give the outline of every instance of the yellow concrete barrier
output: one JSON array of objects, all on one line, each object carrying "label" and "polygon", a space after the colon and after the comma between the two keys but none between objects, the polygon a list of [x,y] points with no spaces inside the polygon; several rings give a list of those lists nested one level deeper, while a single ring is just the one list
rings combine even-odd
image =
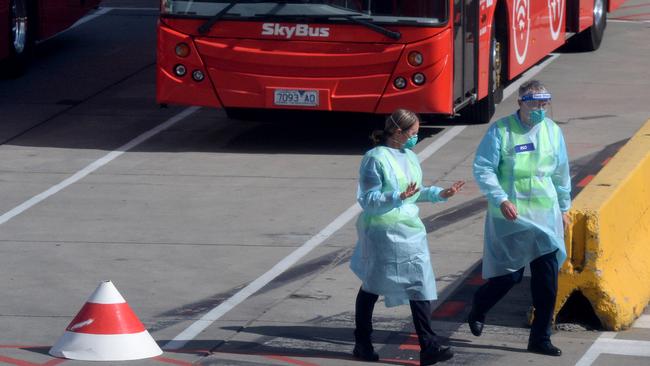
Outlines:
[{"label": "yellow concrete barrier", "polygon": [[650,300],[650,119],[640,129],[576,197],[570,212],[573,222],[566,234],[566,242],[568,258],[560,271],[558,296],[556,304],[556,314],[575,291],[580,292],[591,304],[595,314],[600,320],[602,326],[608,330],[626,329],[643,311]]}]

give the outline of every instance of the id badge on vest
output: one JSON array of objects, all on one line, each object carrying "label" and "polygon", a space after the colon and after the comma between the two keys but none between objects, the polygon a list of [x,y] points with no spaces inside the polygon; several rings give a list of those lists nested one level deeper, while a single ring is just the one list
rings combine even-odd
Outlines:
[{"label": "id badge on vest", "polygon": [[514,149],[515,153],[522,153],[526,152],[535,151],[535,147],[534,143],[531,142],[531,143],[516,145],[515,144]]}]

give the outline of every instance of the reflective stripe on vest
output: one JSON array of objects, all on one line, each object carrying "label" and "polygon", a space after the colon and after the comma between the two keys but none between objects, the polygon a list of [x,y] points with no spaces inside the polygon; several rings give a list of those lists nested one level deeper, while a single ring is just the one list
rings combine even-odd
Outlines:
[{"label": "reflective stripe on vest", "polygon": [[[406,174],[400,165],[391,153],[386,148],[382,147],[377,149],[379,153],[374,156],[383,168],[382,187],[382,193],[389,192],[403,192],[407,187],[410,182]],[[404,212],[410,204],[415,204],[421,192],[418,192],[404,201],[401,207],[395,208],[385,214],[379,215],[365,215],[365,222],[369,225],[391,225],[399,222],[414,227],[420,227],[423,225],[417,216],[413,217]],[[416,182],[419,188],[421,186],[422,174],[418,163],[414,162],[407,153],[407,159],[409,170],[411,174],[411,181]],[[393,187],[392,182],[392,175],[394,175],[397,181],[397,187]]]},{"label": "reflective stripe on vest", "polygon": [[501,140],[501,158],[498,169],[498,176],[499,182],[508,196],[509,200],[514,203],[519,211],[550,209],[555,203],[555,197],[549,197],[546,187],[552,183],[551,178],[556,166],[555,155],[556,148],[559,144],[559,132],[544,122],[540,125],[537,134],[537,139],[534,146],[529,136],[515,117],[512,115],[497,121],[497,127]]}]

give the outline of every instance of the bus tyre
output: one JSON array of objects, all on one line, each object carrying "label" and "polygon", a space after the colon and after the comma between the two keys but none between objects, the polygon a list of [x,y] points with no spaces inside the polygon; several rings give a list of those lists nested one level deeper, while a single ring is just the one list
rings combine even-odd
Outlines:
[{"label": "bus tyre", "polygon": [[495,36],[495,26],[493,23],[490,47],[490,56],[488,86],[488,93],[484,98],[473,104],[466,107],[461,113],[463,122],[470,124],[480,124],[489,123],[491,118],[495,112],[496,106],[503,98],[503,60],[502,56],[503,52],[503,42],[500,42]]},{"label": "bus tyre", "polygon": [[593,11],[593,25],[575,36],[574,42],[574,48],[579,51],[594,51],[598,49],[602,41],[607,22],[606,12],[607,6],[606,0],[594,0]]},{"label": "bus tyre", "polygon": [[28,0],[10,0],[9,15],[9,56],[1,63],[0,73],[6,77],[17,77],[23,73],[28,61],[33,45],[32,35],[30,27],[30,22]]}]

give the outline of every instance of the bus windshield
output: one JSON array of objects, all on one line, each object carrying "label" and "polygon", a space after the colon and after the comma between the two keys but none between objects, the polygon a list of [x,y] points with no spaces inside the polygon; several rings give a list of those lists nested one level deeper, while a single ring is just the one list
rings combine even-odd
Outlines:
[{"label": "bus windshield", "polygon": [[209,18],[224,11],[220,18],[225,20],[240,19],[255,20],[273,18],[325,19],[326,18],[334,20],[338,14],[344,22],[348,16],[360,16],[369,21],[379,23],[432,26],[439,25],[447,21],[448,9],[448,0],[321,0],[271,1],[244,0],[238,1],[198,0],[162,0],[161,13],[165,15],[172,15],[180,17],[203,18]]}]

